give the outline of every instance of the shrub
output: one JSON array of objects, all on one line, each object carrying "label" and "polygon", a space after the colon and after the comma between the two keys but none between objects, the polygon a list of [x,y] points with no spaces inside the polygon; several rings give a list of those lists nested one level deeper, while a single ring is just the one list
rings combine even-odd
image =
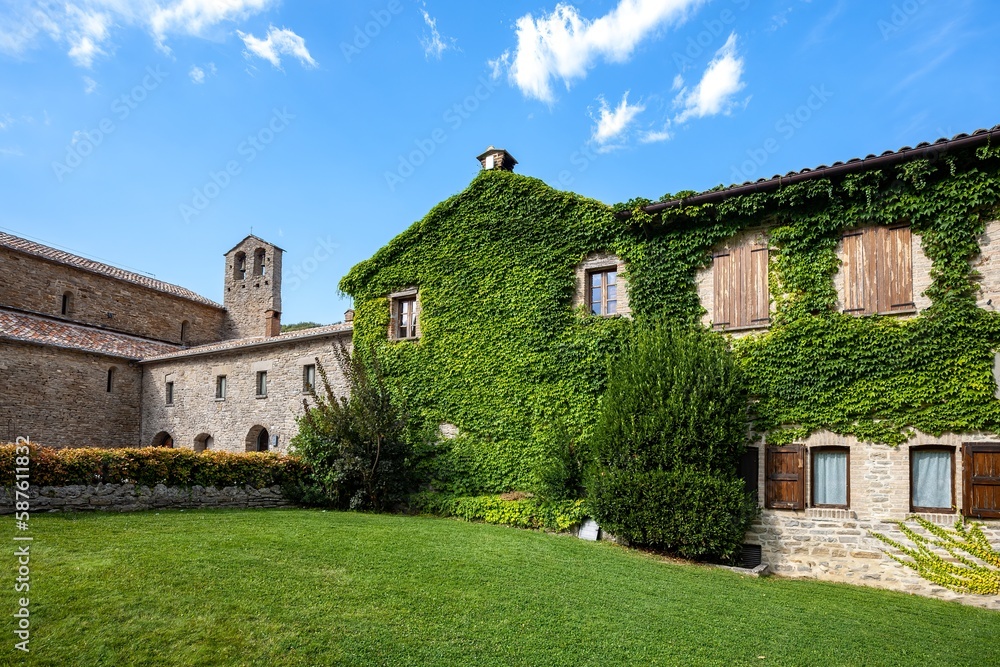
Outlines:
[{"label": "shrub", "polygon": [[580,524],[587,515],[583,500],[546,501],[523,494],[514,494],[471,496],[454,496],[432,493],[424,493],[411,496],[412,509],[444,517],[453,516],[469,521],[481,521],[487,523],[522,528],[566,531]]},{"label": "shrub", "polygon": [[325,369],[317,358],[317,370],[322,381],[322,395],[313,391],[314,406],[304,400],[305,414],[298,419],[299,433],[291,440],[292,449],[311,467],[312,487],[303,489],[302,500],[348,509],[368,509],[381,510],[401,501],[411,486],[411,449],[405,437],[407,422],[404,412],[396,403],[387,386],[378,360],[370,355],[363,355],[357,347],[350,353],[341,345],[335,348],[335,356],[349,384],[349,397],[338,397],[332,389]]},{"label": "shrub", "polygon": [[736,473],[748,437],[747,396],[744,380],[722,337],[703,330],[678,330],[655,325],[638,328],[612,369],[596,427],[594,441],[596,466],[589,479],[589,506],[604,529],[635,544],[668,549],[686,557],[731,560],[740,549],[746,529],[755,516],[758,508]]},{"label": "shrub", "polygon": [[[144,448],[127,449],[76,448],[56,449],[30,445],[30,483],[32,487],[131,483],[144,486],[160,484],[177,487],[202,486],[208,487],[247,486],[262,488],[275,485],[294,486],[306,475],[306,468],[300,459],[275,453],[196,452],[184,449]],[[15,445],[0,445],[0,486],[11,487],[15,479]]]}]

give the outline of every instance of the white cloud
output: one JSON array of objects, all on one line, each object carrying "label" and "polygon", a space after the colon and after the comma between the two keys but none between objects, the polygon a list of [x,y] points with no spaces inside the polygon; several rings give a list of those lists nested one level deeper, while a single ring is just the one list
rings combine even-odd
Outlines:
[{"label": "white cloud", "polygon": [[682,75],[679,72],[674,78],[672,84],[671,90],[673,91],[680,90],[684,84],[684,80]]},{"label": "white cloud", "polygon": [[205,74],[204,70],[197,66],[193,66],[189,72],[189,76],[192,82],[196,84],[203,84],[205,80]]},{"label": "white cloud", "polygon": [[278,0],[69,0],[57,3],[46,0],[22,0],[17,8],[0,17],[0,52],[17,58],[46,38],[65,47],[69,56],[77,66],[88,68],[99,58],[113,51],[113,31],[139,27],[148,32],[162,50],[169,52],[166,41],[169,36],[178,34],[200,36],[212,28],[227,22],[238,22],[278,4]]},{"label": "white cloud", "polygon": [[20,148],[15,147],[13,148],[4,148],[0,147],[0,156],[19,157],[23,157],[24,155]]},{"label": "white cloud", "polygon": [[98,86],[97,82],[89,76],[83,76],[84,90],[85,94],[91,94],[97,90]]},{"label": "white cloud", "polygon": [[430,37],[424,37],[420,40],[425,52],[425,57],[429,58],[433,56],[437,59],[441,59],[443,52],[450,48],[454,48],[454,38],[450,39],[451,44],[445,42],[442,38],[436,26],[436,20],[429,15],[425,8],[421,8],[421,12],[423,16],[425,23],[430,30]]},{"label": "white cloud", "polygon": [[[516,20],[517,45],[509,69],[510,79],[526,96],[549,102],[553,102],[552,80],[561,79],[567,87],[575,79],[583,78],[599,58],[613,62],[626,62],[637,46],[661,27],[682,22],[692,10],[705,0],[620,0],[617,6],[607,14],[593,21],[583,18],[574,6],[560,2],[550,14],[535,18],[529,13]],[[510,55],[506,53],[492,63],[506,62]]]},{"label": "white cloud", "polygon": [[280,69],[281,63],[280,55],[290,55],[298,58],[303,66],[315,67],[318,65],[307,49],[304,39],[292,31],[284,28],[278,29],[271,25],[264,40],[237,30],[246,47],[245,55],[249,57],[254,55],[268,61],[275,67]]},{"label": "white cloud", "polygon": [[645,106],[641,104],[630,105],[627,100],[628,92],[627,90],[620,103],[612,110],[603,97],[598,98],[600,103],[599,115],[596,119],[592,140],[603,148],[610,149],[617,146],[612,146],[608,144],[614,140],[622,139],[639,114],[645,110]]},{"label": "white cloud", "polygon": [[14,118],[5,112],[4,114],[0,114],[0,131],[5,130],[12,126],[15,122]]},{"label": "white cloud", "polygon": [[673,104],[681,109],[674,121],[681,124],[691,118],[697,118],[729,112],[733,105],[733,96],[745,87],[742,77],[744,65],[743,57],[738,57],[736,51],[736,35],[734,32],[716,53],[703,74],[701,79],[692,91],[682,87]]},{"label": "white cloud", "polygon": [[662,130],[652,130],[644,132],[640,138],[641,143],[656,143],[666,141],[670,139],[673,135],[668,131],[669,123]]}]

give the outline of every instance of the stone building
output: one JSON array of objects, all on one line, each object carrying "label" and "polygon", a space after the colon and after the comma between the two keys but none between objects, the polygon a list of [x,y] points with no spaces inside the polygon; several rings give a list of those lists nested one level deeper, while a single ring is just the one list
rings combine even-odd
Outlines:
[{"label": "stone building", "polygon": [[36,442],[58,447],[156,445],[233,451],[286,450],[309,385],[316,381],[316,358],[327,368],[332,386],[344,391],[333,353],[335,345],[350,345],[351,325],[334,325],[285,334],[280,332],[282,250],[251,234],[225,254],[224,305],[219,305],[189,290],[0,232],[0,368],[5,380],[0,391],[0,441],[26,435]]}]

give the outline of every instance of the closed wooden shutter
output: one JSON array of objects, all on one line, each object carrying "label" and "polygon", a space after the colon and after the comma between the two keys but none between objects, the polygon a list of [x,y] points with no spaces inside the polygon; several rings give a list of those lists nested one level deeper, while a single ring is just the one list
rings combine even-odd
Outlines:
[{"label": "closed wooden shutter", "polygon": [[911,230],[907,224],[892,227],[878,226],[855,230],[844,235],[843,240],[844,312],[862,315],[910,312],[914,309],[912,271]]},{"label": "closed wooden shutter", "polygon": [[878,271],[878,313],[908,312],[914,309],[912,277],[911,234],[909,226],[877,227],[880,249]]},{"label": "closed wooden shutter", "polygon": [[869,314],[874,312],[876,298],[873,289],[875,278],[875,263],[867,261],[871,253],[871,237],[862,230],[847,233],[843,237],[843,268],[845,301],[844,306],[844,313]]},{"label": "closed wooden shutter", "polygon": [[727,251],[714,255],[713,268],[713,293],[714,299],[713,322],[716,329],[731,329],[765,326],[769,323],[770,303],[768,281],[768,264],[769,250],[766,242],[754,242],[748,237],[743,243]]},{"label": "closed wooden shutter", "polygon": [[804,478],[804,447],[799,445],[779,447],[767,447],[765,464],[766,470],[765,507],[773,509],[805,509]]},{"label": "closed wooden shutter", "polygon": [[746,251],[749,256],[748,261],[750,273],[749,288],[746,300],[748,304],[746,326],[758,326],[767,324],[769,320],[770,305],[768,281],[768,267],[769,249],[765,242],[747,246]]},{"label": "closed wooden shutter", "polygon": [[963,490],[963,514],[968,517],[983,518],[1000,518],[1000,443],[976,443],[974,444],[965,444],[963,448],[963,474],[964,479]]},{"label": "closed wooden shutter", "polygon": [[735,315],[733,311],[733,300],[734,254],[729,252],[715,254],[713,261],[713,293],[714,297],[713,320],[715,328],[732,328],[735,324]]}]

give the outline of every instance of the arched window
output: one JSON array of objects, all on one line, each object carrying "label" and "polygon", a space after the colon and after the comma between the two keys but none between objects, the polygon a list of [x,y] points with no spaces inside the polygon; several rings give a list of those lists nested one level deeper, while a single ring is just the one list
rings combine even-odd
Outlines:
[{"label": "arched window", "polygon": [[187,339],[189,323],[186,319],[181,323],[180,332],[180,340],[182,344],[187,344]]},{"label": "arched window", "polygon": [[269,432],[262,426],[256,424],[248,433],[245,442],[245,448],[247,452],[259,452],[268,451],[270,438]]},{"label": "arched window", "polygon": [[266,254],[265,249],[259,248],[254,251],[254,257],[253,276],[266,276]]},{"label": "arched window", "polygon": [[66,316],[70,315],[72,311],[73,301],[73,295],[71,291],[67,291],[62,294],[61,301],[61,315]]},{"label": "arched window", "polygon": [[153,439],[151,445],[153,447],[173,448],[174,442],[173,438],[167,431],[161,431],[156,434]]},{"label": "arched window", "polygon": [[197,436],[194,441],[194,452],[201,452],[212,449],[214,442],[213,437],[207,433],[202,433]]},{"label": "arched window", "polygon": [[115,371],[114,367],[110,367],[107,372],[106,392],[111,393],[113,389],[114,381],[114,377]]},{"label": "arched window", "polygon": [[234,280],[244,280],[246,276],[246,254],[243,252],[238,252],[234,257],[234,271],[233,276]]}]

